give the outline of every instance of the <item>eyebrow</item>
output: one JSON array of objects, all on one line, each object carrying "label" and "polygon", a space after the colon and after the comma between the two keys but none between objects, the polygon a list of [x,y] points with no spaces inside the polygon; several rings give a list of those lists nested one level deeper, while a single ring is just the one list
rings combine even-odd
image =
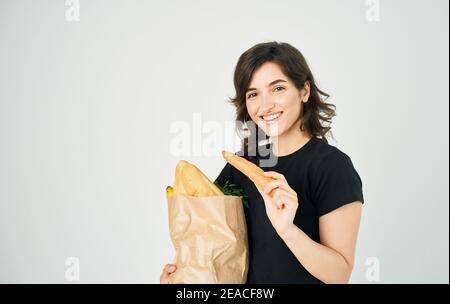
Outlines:
[{"label": "eyebrow", "polygon": [[[280,79],[273,81],[266,86],[269,87],[275,84],[282,82],[287,82],[287,81]],[[257,90],[256,88],[248,88],[246,91],[246,93],[250,91]]]}]

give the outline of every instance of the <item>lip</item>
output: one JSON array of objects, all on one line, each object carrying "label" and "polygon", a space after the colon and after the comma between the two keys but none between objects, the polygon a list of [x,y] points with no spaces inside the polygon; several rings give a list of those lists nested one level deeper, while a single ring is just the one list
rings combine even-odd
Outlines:
[{"label": "lip", "polygon": [[[279,120],[282,116],[283,115],[283,111],[277,111],[279,112],[274,112],[269,114],[261,115],[260,118],[264,123],[269,124],[273,124],[279,121]],[[278,114],[279,113],[281,114],[276,118],[272,120],[268,121],[264,120],[263,116],[269,116],[274,114]]]}]

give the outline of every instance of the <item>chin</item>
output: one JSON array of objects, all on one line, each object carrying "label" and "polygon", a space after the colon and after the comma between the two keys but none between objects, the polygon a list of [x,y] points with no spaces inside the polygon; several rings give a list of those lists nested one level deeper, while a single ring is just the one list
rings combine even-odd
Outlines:
[{"label": "chin", "polygon": [[282,126],[275,125],[269,127],[264,124],[264,122],[259,126],[264,132],[267,136],[272,137],[276,137],[280,136],[283,132],[283,130]]}]

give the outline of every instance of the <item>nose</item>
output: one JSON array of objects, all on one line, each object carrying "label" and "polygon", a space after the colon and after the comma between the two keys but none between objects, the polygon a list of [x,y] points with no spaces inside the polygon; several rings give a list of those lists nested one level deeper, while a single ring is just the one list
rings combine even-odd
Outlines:
[{"label": "nose", "polygon": [[262,99],[261,108],[263,113],[267,113],[268,112],[272,109],[274,108],[275,104],[271,99],[271,97],[269,96],[262,96],[261,101]]}]

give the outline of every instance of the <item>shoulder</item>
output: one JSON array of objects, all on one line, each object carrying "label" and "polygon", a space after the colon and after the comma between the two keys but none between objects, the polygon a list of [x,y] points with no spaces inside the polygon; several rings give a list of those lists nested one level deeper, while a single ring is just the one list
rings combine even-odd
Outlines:
[{"label": "shoulder", "polygon": [[343,153],[340,149],[318,138],[313,138],[314,144],[313,142],[312,149],[311,149],[316,159],[321,160],[319,159],[324,159],[333,154],[338,153]]},{"label": "shoulder", "polygon": [[309,171],[310,184],[313,189],[319,189],[320,185],[334,187],[342,183],[352,184],[358,186],[362,186],[362,180],[353,163],[349,155],[338,148],[323,141],[319,140],[315,144],[312,150]]},{"label": "shoulder", "polygon": [[317,138],[314,138],[315,142],[311,150],[311,167],[314,173],[319,173],[322,171],[326,171],[336,169],[337,167],[348,166],[352,167],[353,165],[350,157],[346,153],[342,151],[338,148]]}]

